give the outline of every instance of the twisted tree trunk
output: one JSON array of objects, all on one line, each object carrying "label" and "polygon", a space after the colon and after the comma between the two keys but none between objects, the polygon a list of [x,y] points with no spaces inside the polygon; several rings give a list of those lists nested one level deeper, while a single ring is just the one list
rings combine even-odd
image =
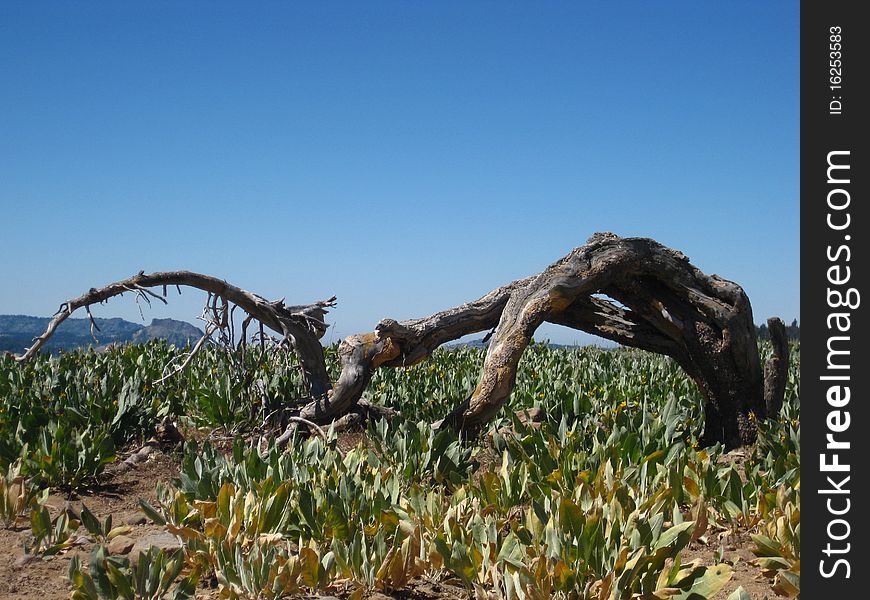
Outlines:
[{"label": "twisted tree trunk", "polygon": [[[282,300],[270,301],[215,278],[185,271],[140,274],[65,302],[45,331],[18,360],[30,360],[61,322],[75,310],[105,300],[129,291],[147,300],[149,296],[165,301],[166,285],[185,285],[208,291],[211,305],[206,305],[215,328],[232,327],[230,304],[237,306],[264,325],[280,334],[298,352],[309,395],[308,402],[295,416],[307,421],[326,424],[355,409],[376,367],[409,367],[427,358],[438,346],[468,334],[495,329],[476,388],[438,426],[476,432],[507,402],[514,387],[519,360],[541,322],[548,321],[591,333],[621,344],[671,356],[698,385],[705,398],[704,444],[720,442],[730,448],[754,442],[756,434],[754,417],[776,416],[781,406],[788,366],[788,347],[780,319],[769,320],[775,355],[762,371],[749,299],[738,284],[698,271],[683,254],[647,238],[622,238],[610,233],[600,233],[535,276],[514,281],[474,301],[420,319],[401,321],[382,319],[373,332],[347,337],[338,348],[341,372],[334,386],[328,376],[320,340],[326,330],[324,316],[336,298],[301,306],[286,306]],[[163,297],[147,288],[164,286]]]},{"label": "twisted tree trunk", "polygon": [[756,431],[752,415],[762,419],[767,413],[762,374],[750,304],[741,287],[716,275],[708,276],[693,266],[684,255],[647,238],[620,238],[612,234],[596,234],[587,243],[556,262],[514,294],[506,305],[488,352],[478,383],[471,396],[448,416],[445,423],[464,429],[478,429],[500,409],[513,389],[519,359],[537,327],[545,320],[582,330],[626,345],[672,356],[695,381],[706,398],[704,444],[721,442],[730,448],[754,442]]},{"label": "twisted tree trunk", "polygon": [[399,322],[387,318],[378,323],[374,332],[349,336],[340,343],[338,351],[341,367],[341,373],[333,389],[324,397],[316,398],[302,409],[302,416],[319,422],[328,421],[344,413],[358,401],[370,380],[373,370],[379,366],[398,367],[410,367],[426,359],[440,345],[470,334],[491,329],[497,325],[505,305],[512,294],[529,282],[531,278],[516,281],[492,291],[479,299],[423,318]]}]

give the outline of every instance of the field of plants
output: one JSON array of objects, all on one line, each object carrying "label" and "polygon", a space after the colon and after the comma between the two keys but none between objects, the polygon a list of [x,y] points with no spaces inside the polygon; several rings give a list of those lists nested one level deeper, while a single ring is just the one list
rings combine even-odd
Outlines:
[{"label": "field of plants", "polygon": [[[301,374],[291,354],[257,347],[233,356],[213,348],[199,354],[185,371],[156,384],[183,352],[162,343],[114,348],[105,352],[79,351],[17,365],[9,356],[0,358],[0,516],[4,529],[18,533],[27,556],[64,567],[63,593],[76,599],[209,597],[254,599],[323,594],[341,597],[416,597],[623,599],[740,600],[799,595],[800,553],[799,346],[795,346],[781,419],[760,423],[757,445],[726,455],[720,447],[698,448],[704,415],[699,390],[670,359],[641,351],[531,347],[525,352],[511,404],[479,439],[461,440],[451,431],[434,431],[430,425],[475,387],[483,351],[469,348],[444,349],[414,368],[377,370],[364,398],[399,411],[395,418],[369,423],[366,432],[300,432],[284,451],[259,452],[256,446],[267,418],[302,394]],[[178,477],[149,483],[154,491],[138,505],[150,524],[176,536],[181,549],[154,549],[137,556],[109,552],[113,538],[136,535],[136,528],[86,508],[111,487],[114,466],[147,443],[167,418],[182,432],[184,443],[159,445],[159,452],[178,464]],[[756,585],[735,585],[738,569]],[[736,558],[735,547],[746,547],[752,559]],[[335,348],[327,356],[336,372]]]}]

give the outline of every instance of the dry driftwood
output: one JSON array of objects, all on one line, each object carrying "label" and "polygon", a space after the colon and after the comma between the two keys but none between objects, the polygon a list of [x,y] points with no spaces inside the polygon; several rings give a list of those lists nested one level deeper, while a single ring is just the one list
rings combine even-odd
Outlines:
[{"label": "dry driftwood", "polygon": [[[252,318],[281,335],[298,353],[309,396],[307,404],[292,416],[318,424],[329,423],[356,410],[374,369],[381,367],[405,367],[419,363],[444,343],[472,333],[495,329],[476,388],[438,426],[478,431],[507,401],[514,387],[519,359],[539,325],[546,321],[571,327],[629,346],[671,356],[698,385],[705,398],[705,443],[723,442],[729,448],[754,442],[756,433],[753,417],[776,416],[782,402],[789,355],[784,329],[778,319],[769,320],[775,355],[762,370],[749,300],[738,284],[700,271],[681,253],[647,238],[622,238],[610,233],[599,233],[539,274],[507,284],[474,301],[419,319],[400,321],[382,319],[373,332],[349,336],[338,347],[341,372],[334,385],[327,373],[320,339],[326,331],[324,316],[336,298],[301,306],[286,306],[282,300],[270,301],[214,277],[183,271],[140,274],[64,302],[46,330],[18,360],[30,360],[62,321],[76,310],[127,292],[164,301],[166,285],[186,285],[209,292],[214,328],[231,327],[231,304],[240,307]],[[163,286],[162,297],[148,289]]]},{"label": "dry driftwood", "polygon": [[[335,297],[308,305],[288,306],[281,300],[271,301],[214,277],[188,271],[172,271],[147,274],[141,272],[131,278],[110,284],[102,288],[93,288],[80,296],[62,303],[48,325],[46,331],[35,339],[33,345],[15,359],[21,362],[30,360],[52,335],[59,325],[79,308],[85,308],[90,318],[90,306],[130,292],[149,302],[152,297],[165,303],[167,286],[187,286],[206,291],[214,302],[212,310],[220,315],[218,325],[230,327],[229,303],[234,304],[271,329],[282,334],[293,346],[299,355],[306,378],[306,382],[313,396],[321,396],[330,387],[322,347],[318,341],[325,333],[327,329],[324,318],[328,308],[335,305]],[[157,294],[149,288],[162,288],[162,295]],[[217,304],[217,299],[222,301],[222,311]]]},{"label": "dry driftwood", "polygon": [[514,385],[518,361],[536,328],[545,320],[593,333],[622,344],[672,356],[697,383],[706,399],[705,443],[723,442],[729,448],[753,442],[757,433],[751,414],[761,418],[767,414],[762,375],[750,302],[738,284],[701,272],[681,253],[646,238],[622,238],[608,233],[594,235],[587,243],[551,265],[509,298],[487,353],[478,384],[471,396],[451,413],[444,422],[462,429],[479,428],[505,403]]}]

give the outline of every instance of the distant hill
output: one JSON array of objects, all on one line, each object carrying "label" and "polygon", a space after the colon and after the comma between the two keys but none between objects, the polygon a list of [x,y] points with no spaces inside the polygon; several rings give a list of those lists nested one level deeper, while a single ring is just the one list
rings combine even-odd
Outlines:
[{"label": "distant hill", "polygon": [[[118,318],[94,318],[99,330],[94,332],[98,341],[96,343],[91,335],[89,318],[69,318],[61,324],[45,346],[45,351],[54,352],[82,347],[102,346],[115,343],[142,343],[155,339],[164,339],[178,347],[194,343],[204,334],[201,330],[186,322],[169,319],[153,319],[150,325],[137,324]],[[46,317],[37,317],[21,315],[0,315],[0,351],[21,352],[32,343],[33,338],[44,332],[50,320]]]},{"label": "distant hill", "polygon": [[153,319],[149,326],[142,327],[133,334],[131,341],[134,343],[142,343],[156,339],[163,339],[170,343],[179,347],[189,344],[194,344],[203,336],[203,332],[198,328],[186,322],[170,319]]}]

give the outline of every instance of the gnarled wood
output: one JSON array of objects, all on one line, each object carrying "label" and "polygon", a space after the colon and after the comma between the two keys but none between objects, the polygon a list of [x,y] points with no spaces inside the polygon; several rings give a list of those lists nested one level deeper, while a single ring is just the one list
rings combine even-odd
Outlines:
[{"label": "gnarled wood", "polygon": [[[15,360],[25,362],[33,358],[62,322],[80,308],[85,308],[90,316],[90,306],[129,292],[136,294],[144,299],[155,298],[165,303],[166,286],[187,286],[205,291],[224,302],[237,305],[253,317],[291,342],[299,356],[306,383],[313,397],[324,396],[331,386],[319,340],[327,330],[324,318],[328,308],[335,305],[335,297],[308,305],[294,306],[285,305],[283,300],[271,301],[214,277],[188,271],[171,271],[147,274],[141,272],[130,278],[110,284],[99,289],[93,288],[80,296],[62,303],[43,334],[34,339],[34,344]],[[158,295],[148,288],[163,287],[163,295]],[[224,310],[224,320],[228,316]]]},{"label": "gnarled wood", "polygon": [[331,392],[322,398],[316,398],[302,409],[300,416],[318,422],[327,422],[342,415],[358,402],[371,378],[373,369],[380,366],[407,367],[418,363],[425,359],[440,345],[469,334],[491,329],[497,325],[505,305],[513,293],[528,283],[530,278],[515,281],[490,292],[477,300],[439,312],[428,317],[398,322],[392,319],[385,319],[378,323],[374,332],[350,336],[340,343],[338,351],[341,368],[341,373]]},{"label": "gnarled wood", "polygon": [[782,402],[789,353],[781,320],[769,320],[775,353],[762,374],[750,302],[738,284],[700,271],[681,253],[647,238],[621,238],[611,233],[599,233],[537,275],[509,283],[474,301],[423,318],[403,321],[383,319],[372,332],[350,336],[339,344],[340,375],[333,385],[328,376],[319,340],[327,330],[323,317],[336,298],[301,306],[287,306],[282,301],[270,301],[214,277],[183,271],[136,275],[63,303],[46,330],[18,360],[28,361],[73,311],[127,292],[166,301],[149,289],[169,285],[184,285],[208,291],[215,300],[212,309],[218,329],[226,328],[229,303],[241,307],[253,319],[280,333],[298,352],[309,393],[308,403],[297,413],[298,418],[318,424],[329,423],[355,410],[376,367],[408,367],[426,359],[439,345],[471,333],[495,329],[476,388],[440,424],[468,431],[479,429],[506,403],[514,387],[518,363],[535,330],[545,321],[572,327],[629,346],[671,356],[696,382],[705,398],[704,443],[722,442],[728,448],[753,442],[756,434],[754,417],[775,416]]},{"label": "gnarled wood", "polygon": [[[472,394],[445,419],[444,424],[467,430],[479,429],[506,402],[514,386],[518,362],[538,325],[548,320],[602,336],[624,344],[672,356],[698,384],[706,399],[705,443],[723,442],[729,448],[753,442],[756,434],[752,415],[762,418],[766,415],[761,371],[750,304],[743,290],[736,283],[702,273],[682,254],[647,238],[621,238],[610,233],[594,235],[587,243],[556,262],[514,294],[507,303],[487,353],[478,383]],[[594,296],[604,294],[620,304]]]}]

